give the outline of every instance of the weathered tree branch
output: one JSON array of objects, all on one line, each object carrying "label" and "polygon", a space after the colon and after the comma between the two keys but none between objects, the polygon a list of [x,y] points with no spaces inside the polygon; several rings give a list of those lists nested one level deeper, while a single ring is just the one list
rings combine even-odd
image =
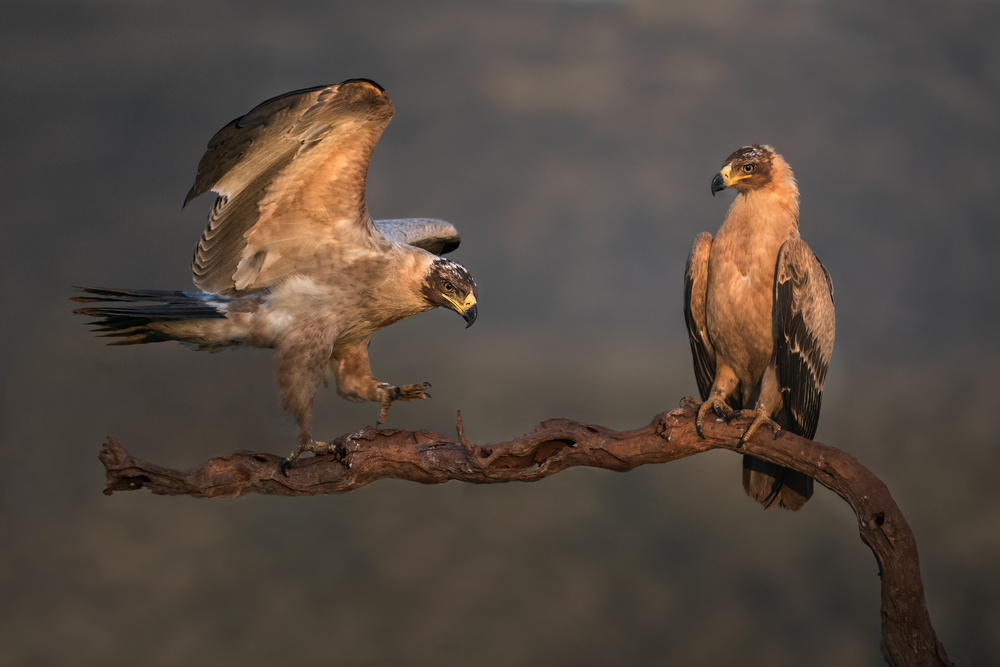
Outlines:
[{"label": "weathered tree branch", "polygon": [[[536,481],[572,466],[598,467],[623,472],[647,463],[663,463],[720,447],[733,450],[746,424],[707,423],[705,439],[695,433],[693,409],[685,408],[658,415],[649,426],[624,432],[562,419],[548,420],[520,438],[489,445],[477,445],[467,441],[459,413],[458,441],[430,431],[376,430],[370,427],[334,441],[335,455],[303,459],[282,475],[279,469],[282,458],[271,454],[240,452],[210,460],[201,467],[181,472],[141,461],[131,456],[118,441],[110,437],[100,456],[108,474],[105,493],[146,488],[157,494],[205,497],[234,497],[248,493],[303,495],[347,492],[386,477],[433,484],[454,480],[476,483]],[[884,483],[849,455],[837,449],[786,432],[776,439],[761,432],[738,450],[808,474],[846,500],[857,515],[861,538],[874,552],[881,578],[883,655],[892,666],[951,665],[931,625],[925,603],[914,536]]]}]

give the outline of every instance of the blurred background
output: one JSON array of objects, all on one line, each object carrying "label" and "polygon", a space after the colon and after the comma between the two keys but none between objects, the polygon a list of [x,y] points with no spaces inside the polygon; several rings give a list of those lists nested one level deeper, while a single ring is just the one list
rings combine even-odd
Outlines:
[{"label": "blurred background", "polygon": [[[7,0],[0,32],[3,324],[0,333],[0,662],[6,665],[245,664],[343,665],[740,664],[881,665],[878,569],[846,504],[822,487],[802,513],[765,512],[742,494],[739,457],[722,451],[622,474],[577,468],[535,485],[433,486],[385,480],[345,496],[198,500],[126,492],[104,497],[99,445],[111,434],[142,459],[182,469],[242,448],[284,454],[294,445],[295,425],[280,413],[270,352],[194,353],[175,344],[107,349],[71,311],[71,285],[189,289],[189,260],[211,204],[209,195],[180,210],[205,144],[215,131],[266,98],[298,88],[367,76],[387,88],[398,110],[373,157],[367,198],[374,217],[437,216],[457,223],[464,243],[453,256],[471,270],[480,288],[480,318],[473,329],[440,308],[377,333],[371,349],[375,375],[392,383],[432,382],[433,400],[393,407],[388,426],[453,434],[455,410],[462,409],[469,438],[482,443],[518,437],[545,418],[564,417],[623,429],[640,427],[696,390],[682,313],[682,270],[693,236],[721,224],[733,193],[710,197],[710,180],[730,152],[747,143],[770,143],[793,165],[802,193],[801,233],[832,272],[839,328],[817,440],[850,452],[885,480],[916,533],[931,618],[952,660],[965,664],[1000,664],[1000,451],[997,256],[1000,244],[995,198],[1000,150],[1000,3],[987,1],[871,2],[848,0],[653,2],[451,0],[228,2],[201,0],[76,2]],[[350,404],[321,389],[314,431],[327,439],[374,422],[378,406]]]}]

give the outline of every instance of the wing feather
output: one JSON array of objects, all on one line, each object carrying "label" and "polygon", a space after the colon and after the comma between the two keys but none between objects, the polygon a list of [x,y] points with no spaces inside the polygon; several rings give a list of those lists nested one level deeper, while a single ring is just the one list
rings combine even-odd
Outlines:
[{"label": "wing feather", "polygon": [[706,400],[711,390],[716,370],[714,348],[707,331],[707,290],[709,257],[713,236],[707,232],[697,235],[685,267],[685,280],[684,311],[693,357],[696,378],[702,400]]},{"label": "wing feather", "polygon": [[349,80],[340,84],[299,90],[266,101],[220,130],[209,143],[185,203],[209,190],[219,194],[191,264],[196,285],[207,292],[244,293],[266,288],[293,272],[316,277],[363,253],[377,252],[386,242],[371,220],[365,201],[365,182],[372,151],[394,112],[390,98],[380,86],[367,80]]},{"label": "wing feather", "polygon": [[375,221],[375,225],[386,238],[394,242],[415,246],[426,250],[436,255],[442,255],[457,249],[461,240],[456,228],[452,224],[442,220],[422,219],[391,219]]},{"label": "wing feather", "polygon": [[803,240],[795,238],[785,242],[779,251],[775,274],[772,317],[772,325],[775,342],[774,363],[782,393],[785,413],[791,431],[811,439],[816,431],[822,400],[822,392],[834,344],[835,322],[832,281],[827,270]]}]

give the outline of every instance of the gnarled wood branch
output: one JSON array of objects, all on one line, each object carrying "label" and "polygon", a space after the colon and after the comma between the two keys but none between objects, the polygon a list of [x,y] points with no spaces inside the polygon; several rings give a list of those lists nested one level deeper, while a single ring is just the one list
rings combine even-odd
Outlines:
[{"label": "gnarled wood branch", "polygon": [[[432,484],[455,480],[476,483],[536,481],[572,466],[590,466],[625,472],[645,463],[664,463],[716,448],[735,450],[746,423],[707,423],[703,439],[695,433],[693,409],[683,408],[659,415],[647,426],[626,432],[560,419],[548,420],[520,438],[485,446],[467,441],[459,413],[457,441],[433,432],[368,428],[336,439],[333,455],[303,459],[288,470],[287,477],[280,472],[281,456],[244,451],[213,459],[193,470],[177,471],[141,461],[131,456],[118,441],[110,437],[101,454],[108,480],[104,493],[145,488],[157,494],[205,497],[234,497],[248,493],[303,495],[347,492],[386,477]],[[844,498],[857,515],[861,538],[872,550],[878,563],[881,580],[883,655],[892,666],[938,666],[951,664],[932,627],[925,603],[914,536],[884,483],[851,456],[834,448],[785,432],[775,439],[761,432],[738,450],[804,473]]]}]

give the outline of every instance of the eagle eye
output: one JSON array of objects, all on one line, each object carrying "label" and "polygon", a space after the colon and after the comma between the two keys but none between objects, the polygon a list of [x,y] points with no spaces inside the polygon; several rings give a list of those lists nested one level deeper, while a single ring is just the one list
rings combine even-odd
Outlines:
[{"label": "eagle eye", "polygon": [[745,164],[742,168],[742,169],[745,173],[749,173],[753,172],[755,168],[755,164]]},{"label": "eagle eye", "polygon": [[444,285],[444,289],[449,292],[455,291],[454,290],[454,286],[450,281],[446,281]]}]

